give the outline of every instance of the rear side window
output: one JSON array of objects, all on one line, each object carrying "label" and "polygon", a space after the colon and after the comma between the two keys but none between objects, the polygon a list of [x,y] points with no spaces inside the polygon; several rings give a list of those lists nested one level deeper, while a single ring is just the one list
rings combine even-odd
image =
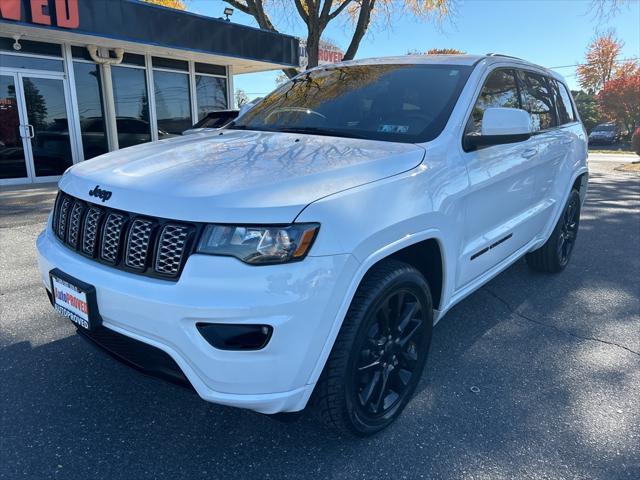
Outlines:
[{"label": "rear side window", "polygon": [[559,124],[562,125],[576,121],[576,119],[569,93],[565,85],[555,80],[549,79],[554,88],[555,100],[558,116]]},{"label": "rear side window", "polygon": [[522,100],[522,108],[530,113],[532,120],[532,131],[535,132],[548,129],[557,126],[557,123],[554,111],[553,94],[549,84],[544,76],[528,72],[519,71],[518,73],[521,84]]},{"label": "rear side window", "polygon": [[488,76],[473,109],[465,130],[465,135],[479,135],[481,132],[481,124],[484,113],[487,108],[520,108],[520,103],[514,70],[501,69],[493,72]]}]

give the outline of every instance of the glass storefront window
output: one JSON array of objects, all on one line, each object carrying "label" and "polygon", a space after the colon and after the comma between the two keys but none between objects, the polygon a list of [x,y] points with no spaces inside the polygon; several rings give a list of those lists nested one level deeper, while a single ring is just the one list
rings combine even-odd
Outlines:
[{"label": "glass storefront window", "polygon": [[196,94],[198,109],[198,120],[202,119],[209,113],[213,111],[227,109],[227,97],[226,78],[215,77],[202,75],[196,75]]},{"label": "glass storefront window", "polygon": [[149,118],[149,101],[146,83],[145,70],[120,66],[112,66],[111,68],[119,148],[124,148],[142,143],[149,142],[151,138]]},{"label": "glass storefront window", "polygon": [[29,69],[38,70],[48,70],[62,72],[64,71],[63,63],[62,60],[26,56],[22,55],[8,55],[0,54],[0,66],[7,68]]},{"label": "glass storefront window", "polygon": [[92,63],[73,62],[76,91],[84,156],[85,160],[108,152],[108,144],[104,118],[99,67]]},{"label": "glass storefront window", "polygon": [[181,134],[184,130],[189,129],[192,125],[189,88],[189,74],[154,70],[153,75],[155,98],[155,104],[159,138],[165,137],[169,134]]}]

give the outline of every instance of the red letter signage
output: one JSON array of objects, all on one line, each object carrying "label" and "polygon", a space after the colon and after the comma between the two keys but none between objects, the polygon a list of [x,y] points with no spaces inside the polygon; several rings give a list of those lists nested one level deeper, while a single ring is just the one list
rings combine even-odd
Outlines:
[{"label": "red letter signage", "polygon": [[0,0],[0,14],[2,18],[19,21],[21,18],[21,4],[20,0]]},{"label": "red letter signage", "polygon": [[79,27],[79,21],[78,0],[55,0],[57,25],[61,27],[74,29]]},{"label": "red letter signage", "polygon": [[48,0],[30,0],[31,8],[32,22],[45,25],[51,25],[51,18],[49,14],[45,12],[45,6],[48,10]]}]

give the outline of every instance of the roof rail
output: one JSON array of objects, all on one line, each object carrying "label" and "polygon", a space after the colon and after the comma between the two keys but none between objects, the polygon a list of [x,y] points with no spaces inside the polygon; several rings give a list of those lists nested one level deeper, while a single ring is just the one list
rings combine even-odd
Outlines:
[{"label": "roof rail", "polygon": [[515,59],[522,60],[521,58],[515,56],[507,55],[499,53],[487,53],[486,56],[497,56],[509,58]]}]

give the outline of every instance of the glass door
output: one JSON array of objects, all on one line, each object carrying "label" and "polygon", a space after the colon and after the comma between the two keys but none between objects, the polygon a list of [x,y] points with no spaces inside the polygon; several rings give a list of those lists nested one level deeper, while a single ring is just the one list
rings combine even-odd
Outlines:
[{"label": "glass door", "polygon": [[24,99],[24,103],[27,120],[26,129],[28,138],[33,181],[44,180],[62,175],[67,168],[73,164],[68,114],[68,105],[64,82],[64,78],[58,77],[19,73]]},{"label": "glass door", "polygon": [[17,74],[4,74],[0,75],[0,183],[23,183],[29,180],[31,174],[28,160],[26,134],[24,127],[26,123],[23,118],[23,105],[17,90],[18,80]]},{"label": "glass door", "polygon": [[56,180],[73,162],[68,113],[69,107],[63,76],[54,74],[17,72],[0,74],[0,184],[24,183]]}]

